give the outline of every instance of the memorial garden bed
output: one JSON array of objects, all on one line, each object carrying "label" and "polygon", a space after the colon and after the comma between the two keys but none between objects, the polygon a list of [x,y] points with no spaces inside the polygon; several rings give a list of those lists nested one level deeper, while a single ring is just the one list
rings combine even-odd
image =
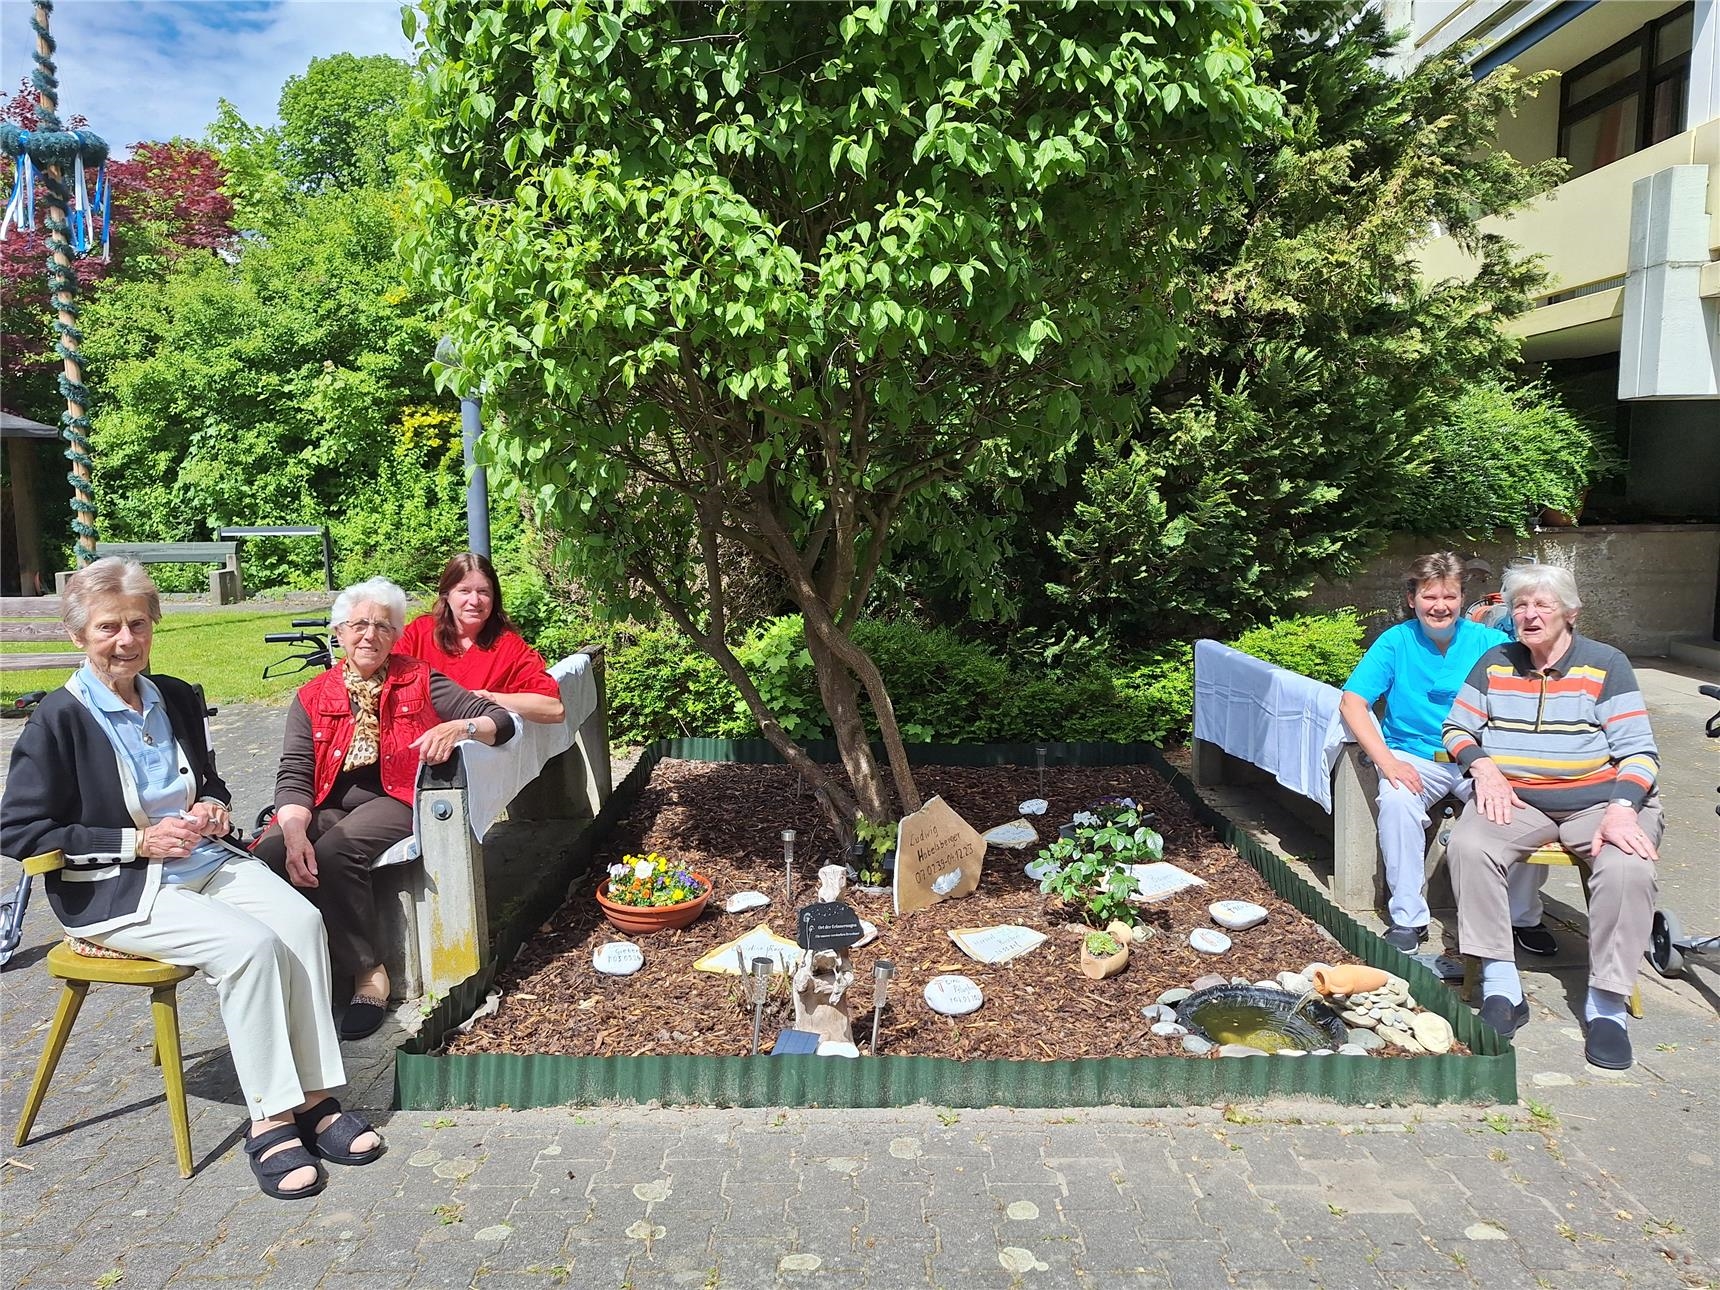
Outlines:
[{"label": "memorial garden bed", "polygon": [[[971,1105],[1162,1104],[1297,1091],[1352,1101],[1497,1100],[1514,1096],[1514,1056],[1428,973],[1352,923],[1275,859],[1227,830],[1151,748],[1057,748],[1042,784],[1030,749],[945,749],[946,758],[979,764],[920,765],[917,780],[981,831],[1017,817],[1020,801],[1043,795],[1050,809],[1033,822],[1048,842],[1071,813],[1106,794],[1127,794],[1158,815],[1167,859],[1206,881],[1144,910],[1154,936],[1136,947],[1126,972],[1098,982],[1079,975],[1080,925],[1022,871],[1036,850],[988,850],[978,891],[914,913],[893,915],[890,897],[849,890],[845,896],[880,935],[852,953],[857,976],[850,997],[862,1049],[870,1029],[872,962],[884,956],[895,964],[876,1057],[748,1057],[753,1017],[742,978],[693,970],[698,957],[764,922],[792,940],[797,908],[813,900],[816,868],[839,858],[827,825],[791,769],[765,762],[767,750],[715,741],[668,741],[651,749],[579,849],[582,872],[559,907],[545,903],[493,965],[437,1008],[396,1066],[400,1105],[529,1104],[614,1099],[755,1104],[886,1105],[925,1100]],[[1372,962],[1409,979],[1420,1002],[1452,1022],[1460,1047],[1449,1055],[1226,1059],[1190,1056],[1176,1036],[1156,1036],[1142,1010],[1162,993],[1210,974],[1261,980],[1313,963]],[[628,939],[605,923],[592,893],[609,862],[653,849],[712,877],[717,891],[700,919],[685,929]],[[1046,943],[1002,965],[974,962],[951,941],[949,930],[1012,923],[1049,933]],[[1232,948],[1216,957],[1190,948],[1188,932],[1213,925],[1206,906],[1220,899],[1250,900],[1269,910],[1265,924],[1232,934]],[[959,973],[980,985],[985,1003],[966,1017],[944,1017],[927,1007],[921,988],[940,973]],[[602,976],[591,961],[597,946],[624,938],[639,944],[645,965],[630,977]],[[763,1046],[794,1018],[786,978],[776,977],[766,1005]],[[722,901],[742,889],[765,892],[772,904],[736,915],[721,912]],[[798,831],[793,897],[785,901],[781,830]],[[495,1010],[456,1031],[488,994]]]},{"label": "memorial garden bed", "polygon": [[[1277,896],[1254,868],[1210,833],[1154,771],[1139,765],[1048,769],[1039,830],[1055,839],[1057,825],[1101,795],[1129,795],[1158,816],[1167,859],[1206,882],[1143,908],[1142,919],[1155,935],[1134,948],[1127,970],[1104,981],[1090,981],[1077,970],[1082,928],[1023,872],[1036,850],[989,849],[977,892],[897,917],[889,894],[869,895],[850,886],[844,897],[880,934],[852,953],[857,981],[849,993],[854,1017],[870,1017],[873,960],[886,957],[896,965],[880,1034],[880,1053],[958,1058],[1058,1059],[1181,1054],[1179,1038],[1154,1036],[1141,1010],[1164,991],[1214,972],[1255,981],[1314,962],[1357,961],[1312,921]],[[625,938],[605,921],[593,895],[597,879],[579,885],[499,980],[499,1009],[449,1044],[450,1053],[512,1052],[591,1056],[746,1055],[753,1015],[740,978],[693,970],[697,958],[762,922],[792,940],[797,907],[813,901],[816,867],[842,859],[813,799],[788,767],[667,760],[658,763],[635,804],[596,852],[597,872],[624,855],[656,852],[712,878],[716,891],[699,920],[683,930]],[[1018,803],[1040,793],[1035,768],[935,766],[915,772],[923,793],[938,795],[978,830],[1016,818]],[[1045,944],[1005,963],[990,966],[967,957],[949,937],[950,930],[1014,923],[1051,934]],[[1185,942],[1191,929],[1213,926],[1206,907],[1219,899],[1249,899],[1270,911],[1264,925],[1232,934],[1233,948],[1219,956],[1200,953]],[[944,972],[968,976],[984,991],[982,1008],[965,1017],[933,1013],[920,993],[927,980]],[[644,966],[630,977],[603,976],[592,966],[593,949],[615,939],[632,939],[643,952]],[[763,1016],[766,1039],[794,1021],[786,977],[777,975]],[[780,831],[797,830],[794,897],[787,903]],[[743,889],[770,895],[770,906],[727,915],[720,903]]]}]

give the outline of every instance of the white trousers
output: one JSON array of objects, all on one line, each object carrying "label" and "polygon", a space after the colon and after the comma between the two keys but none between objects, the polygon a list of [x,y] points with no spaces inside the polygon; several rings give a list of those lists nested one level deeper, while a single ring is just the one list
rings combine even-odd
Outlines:
[{"label": "white trousers", "polygon": [[[1419,928],[1427,926],[1431,915],[1425,896],[1428,807],[1448,794],[1467,804],[1472,798],[1473,784],[1456,763],[1430,761],[1395,749],[1393,754],[1416,770],[1424,787],[1419,795],[1381,778],[1377,800],[1379,842],[1390,894],[1387,911],[1392,925]],[[1511,867],[1508,887],[1512,926],[1537,926],[1545,913],[1540,891],[1548,875],[1547,866],[1519,864]]]},{"label": "white trousers", "polygon": [[213,982],[249,1119],[257,1120],[301,1107],[308,1091],[335,1089],[346,1082],[332,1015],[330,969],[326,938],[320,914],[304,897],[255,858],[234,858],[200,882],[161,887],[147,920],[88,938],[112,948],[200,970]]}]

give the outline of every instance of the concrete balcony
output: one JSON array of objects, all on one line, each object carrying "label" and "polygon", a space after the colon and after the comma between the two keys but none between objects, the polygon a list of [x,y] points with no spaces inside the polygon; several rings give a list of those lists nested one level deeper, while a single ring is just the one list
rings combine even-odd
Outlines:
[{"label": "concrete balcony", "polygon": [[[1483,219],[1482,230],[1500,235],[1543,259],[1550,278],[1534,309],[1506,325],[1509,331],[1524,338],[1524,357],[1540,361],[1608,353],[1620,348],[1625,280],[1629,264],[1633,183],[1677,165],[1707,165],[1708,259],[1720,256],[1720,119],[1716,119],[1559,186],[1511,216]],[[1423,277],[1433,280],[1472,277],[1476,263],[1448,236],[1425,242],[1419,254]],[[1710,264],[1703,274],[1703,297],[1720,295],[1720,265]]]}]

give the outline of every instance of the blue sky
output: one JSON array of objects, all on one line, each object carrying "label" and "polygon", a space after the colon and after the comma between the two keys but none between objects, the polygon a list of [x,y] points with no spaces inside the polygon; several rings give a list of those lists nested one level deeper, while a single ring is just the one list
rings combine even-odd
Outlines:
[{"label": "blue sky", "polygon": [[[394,0],[56,0],[50,27],[56,41],[62,115],[80,112],[118,154],[140,140],[202,136],[222,97],[232,101],[248,123],[274,124],[280,91],[287,77],[303,72],[312,58],[342,52],[361,54],[384,53],[410,60],[413,53],[400,28],[401,5]],[[0,85],[10,94],[31,71],[35,39],[29,24],[34,7],[26,0],[0,0]]]}]

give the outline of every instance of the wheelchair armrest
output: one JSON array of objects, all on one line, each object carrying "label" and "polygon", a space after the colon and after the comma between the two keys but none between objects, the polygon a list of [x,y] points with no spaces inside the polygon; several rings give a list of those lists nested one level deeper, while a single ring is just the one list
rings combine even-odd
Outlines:
[{"label": "wheelchair armrest", "polygon": [[24,872],[29,875],[42,875],[65,868],[65,857],[62,850],[55,850],[26,858],[23,862]]}]

